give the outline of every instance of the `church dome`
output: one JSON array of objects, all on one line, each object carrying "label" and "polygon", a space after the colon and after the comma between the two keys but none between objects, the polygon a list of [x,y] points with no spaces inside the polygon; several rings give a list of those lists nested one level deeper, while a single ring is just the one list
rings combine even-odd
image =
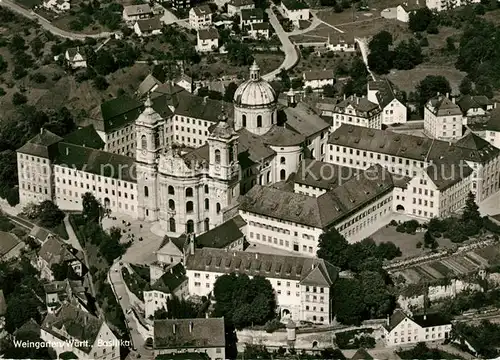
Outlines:
[{"label": "church dome", "polygon": [[261,78],[260,73],[260,69],[255,60],[253,64],[250,68],[250,79],[241,84],[236,91],[234,95],[234,102],[237,106],[260,107],[273,104],[275,103],[277,99],[275,91],[269,83]]}]

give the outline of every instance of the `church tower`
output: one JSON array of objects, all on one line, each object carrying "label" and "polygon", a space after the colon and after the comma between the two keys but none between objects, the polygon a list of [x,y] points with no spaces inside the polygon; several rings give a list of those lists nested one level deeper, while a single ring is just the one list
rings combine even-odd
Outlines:
[{"label": "church tower", "polygon": [[137,186],[138,202],[138,219],[143,220],[154,221],[158,219],[157,162],[159,154],[163,147],[164,136],[163,132],[164,126],[164,121],[160,115],[152,108],[152,102],[148,94],[144,110],[135,121],[136,143]]}]

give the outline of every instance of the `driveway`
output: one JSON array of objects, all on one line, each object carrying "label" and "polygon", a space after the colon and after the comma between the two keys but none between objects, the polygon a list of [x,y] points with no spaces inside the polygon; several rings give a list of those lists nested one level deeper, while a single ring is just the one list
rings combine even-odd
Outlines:
[{"label": "driveway", "polygon": [[297,63],[299,59],[299,55],[297,50],[294,44],[290,41],[289,36],[284,30],[273,11],[271,9],[267,9],[266,12],[268,14],[270,23],[274,29],[282,45],[282,50],[285,54],[285,58],[279,68],[269,73],[262,76],[263,79],[267,81],[272,81],[281,71],[283,69],[287,70],[293,67]]}]

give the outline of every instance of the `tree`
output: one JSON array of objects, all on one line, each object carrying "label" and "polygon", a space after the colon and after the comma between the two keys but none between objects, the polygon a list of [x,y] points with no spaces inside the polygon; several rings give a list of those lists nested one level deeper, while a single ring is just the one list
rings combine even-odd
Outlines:
[{"label": "tree", "polygon": [[396,69],[403,70],[408,70],[413,68],[419,64],[423,61],[422,51],[420,46],[416,39],[411,39],[408,41],[401,41],[396,47],[394,51],[394,59],[393,64]]},{"label": "tree", "polygon": [[470,95],[472,92],[473,91],[472,86],[472,82],[469,77],[468,78],[467,76],[463,78],[459,86],[459,90],[462,95]]},{"label": "tree", "polygon": [[8,68],[8,64],[7,61],[5,61],[3,57],[0,54],[0,74],[4,73],[7,69]]},{"label": "tree", "polygon": [[82,205],[83,211],[82,215],[87,222],[96,222],[100,221],[101,217],[103,214],[103,210],[102,206],[92,193],[86,192],[82,197]]},{"label": "tree", "polygon": [[37,37],[31,41],[30,46],[32,52],[35,57],[39,57],[43,55],[43,52],[44,44],[39,37]]},{"label": "tree", "polygon": [[428,75],[416,86],[418,104],[420,108],[423,108],[427,101],[438,94],[438,93],[442,94],[451,93],[451,87],[448,81],[444,76],[440,75]]},{"label": "tree", "polygon": [[430,231],[426,231],[424,235],[424,247],[428,248],[435,249],[438,247],[438,244],[435,238]]},{"label": "tree", "polygon": [[13,79],[18,80],[26,76],[27,75],[27,71],[26,70],[22,65],[16,64],[14,67],[12,74]]},{"label": "tree", "polygon": [[94,87],[98,90],[106,90],[109,86],[109,84],[106,79],[102,76],[98,76],[94,79],[93,83]]},{"label": "tree", "polygon": [[232,102],[233,100],[234,95],[238,87],[238,86],[236,83],[232,82],[230,82],[227,87],[224,94],[224,98],[223,98],[225,102]]},{"label": "tree", "polygon": [[10,52],[14,54],[19,52],[23,52],[26,47],[24,38],[18,34],[15,34],[11,39],[8,45],[8,48]]},{"label": "tree", "polygon": [[[57,355],[53,348],[49,347],[39,347],[41,348],[31,347],[15,346],[14,342],[8,337],[3,339],[4,343],[0,344],[0,350],[4,358],[11,359],[57,359]],[[34,344],[38,344],[43,343],[43,341],[36,332],[28,330],[21,331],[16,331],[15,341],[22,341]]]},{"label": "tree", "polygon": [[475,235],[479,232],[482,227],[483,221],[480,214],[478,206],[475,201],[475,195],[471,192],[469,192],[467,198],[465,202],[465,206],[461,217],[461,221],[463,225],[463,230],[465,231],[466,235],[471,236]]},{"label": "tree", "polygon": [[[167,306],[166,319],[182,319],[191,318],[204,317],[205,315],[199,313],[198,308],[195,303],[185,299],[181,299],[175,296],[170,297],[172,298],[167,299]],[[156,313],[155,318],[156,320]]]},{"label": "tree", "polygon": [[328,84],[323,87],[323,95],[326,97],[331,97],[331,98],[335,97],[336,91],[334,86],[329,84]]},{"label": "tree", "polygon": [[248,44],[233,40],[226,44],[227,55],[229,60],[234,64],[239,66],[248,65],[252,64],[254,59],[252,53],[251,49],[249,48]]},{"label": "tree", "polygon": [[395,299],[389,292],[386,286],[384,279],[380,272],[367,271],[360,273],[359,277],[363,294],[363,301],[365,310],[371,318],[384,318],[394,310]]},{"label": "tree", "polygon": [[373,36],[372,40],[369,43],[369,48],[370,52],[385,52],[389,50],[389,45],[390,47],[393,43],[393,38],[391,34],[389,32],[384,30],[380,32]]},{"label": "tree", "polygon": [[41,319],[41,315],[37,308],[44,306],[30,290],[26,289],[21,289],[10,295],[7,304],[7,311],[5,317],[5,328],[9,333],[13,333],[18,328],[26,322],[33,318],[36,322],[40,323]]},{"label": "tree", "polygon": [[268,280],[260,276],[256,276],[251,279],[246,275],[237,275],[233,273],[232,274],[220,276],[215,282],[213,294],[216,302],[214,310],[215,316],[224,316],[227,321],[238,329],[254,324],[257,325],[262,325],[275,317],[276,302],[273,288]]},{"label": "tree", "polygon": [[27,97],[24,95],[18,92],[17,92],[13,94],[12,101],[13,105],[18,106],[26,103],[27,101]]},{"label": "tree", "polygon": [[60,263],[56,263],[51,266],[51,270],[56,281],[60,281],[68,279],[71,280],[78,280],[82,279],[74,272],[73,267],[68,264],[69,263],[64,261]]},{"label": "tree", "polygon": [[364,298],[361,285],[358,279],[338,278],[333,287],[333,311],[335,314],[337,321],[347,325],[359,325],[363,319],[365,311]]},{"label": "tree", "polygon": [[343,235],[341,235],[333,226],[332,228],[321,234],[319,238],[317,254],[318,257],[325,260],[329,262],[333,265],[338,267],[342,269],[346,269],[348,260],[347,255],[349,244]]},{"label": "tree", "polygon": [[429,24],[435,17],[431,10],[426,7],[424,7],[410,13],[409,18],[409,29],[413,32],[421,32],[426,31]]},{"label": "tree", "polygon": [[40,221],[40,225],[49,228],[53,228],[62,223],[65,216],[64,212],[60,210],[58,206],[49,200],[45,200],[38,205],[37,206],[38,217]]},{"label": "tree", "polygon": [[118,69],[115,59],[111,53],[106,50],[102,49],[96,54],[93,66],[98,74],[104,76],[114,72]]}]

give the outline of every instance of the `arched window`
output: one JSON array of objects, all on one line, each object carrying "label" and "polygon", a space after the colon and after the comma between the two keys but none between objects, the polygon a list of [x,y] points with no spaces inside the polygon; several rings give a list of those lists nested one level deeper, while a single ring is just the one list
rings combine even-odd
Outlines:
[{"label": "arched window", "polygon": [[205,184],[204,189],[205,194],[209,194],[209,187],[210,186],[206,185]]},{"label": "arched window", "polygon": [[144,196],[147,197],[149,196],[149,190],[147,186],[144,186]]},{"label": "arched window", "polygon": [[204,221],[204,231],[209,231],[209,218],[206,218]]},{"label": "arched window", "polygon": [[170,199],[168,202],[169,209],[171,210],[175,210],[175,204],[174,200]]},{"label": "arched window", "polygon": [[215,162],[216,164],[220,164],[221,160],[221,154],[220,150],[216,149],[218,150],[215,150]]},{"label": "arched window", "polygon": [[169,231],[172,232],[176,232],[176,223],[174,218],[170,218],[169,221]]},{"label": "arched window", "polygon": [[285,164],[286,162],[286,161],[285,157],[281,157],[280,160],[280,164]]},{"label": "arched window", "polygon": [[204,204],[205,210],[209,210],[209,199],[205,199]]},{"label": "arched window", "polygon": [[310,153],[312,159],[315,159],[314,150],[316,149],[312,149]]},{"label": "arched window", "polygon": [[266,183],[269,184],[271,181],[270,174],[272,173],[268,172],[267,171],[266,181],[267,179]]},{"label": "arched window", "polygon": [[263,180],[263,175],[260,175],[259,178],[259,185],[263,185],[263,182],[262,184]]},{"label": "arched window", "polygon": [[193,212],[193,203],[192,201],[188,201],[186,204],[186,212],[189,213]]},{"label": "arched window", "polygon": [[257,117],[257,127],[262,127],[262,117],[263,116],[259,115]]},{"label": "arched window", "polygon": [[274,124],[274,113],[275,112],[271,113],[271,124]]},{"label": "arched window", "polygon": [[186,187],[185,193],[186,197],[193,197],[193,189],[189,187],[187,189]]},{"label": "arched window", "polygon": [[286,172],[283,168],[280,172],[280,180],[286,180]]},{"label": "arched window", "polygon": [[175,191],[173,186],[168,186],[168,194],[171,195],[175,195]]},{"label": "arched window", "polygon": [[189,233],[193,233],[194,231],[194,224],[193,220],[189,220],[186,224],[186,231],[189,235]]},{"label": "arched window", "polygon": [[256,181],[254,178],[251,182],[251,186],[253,187],[256,183]]},{"label": "arched window", "polygon": [[324,144],[322,144],[320,148],[321,155],[322,154],[324,154]]},{"label": "arched window", "polygon": [[141,138],[141,149],[147,149],[147,139],[145,135],[142,135]]},{"label": "arched window", "polygon": [[221,206],[220,203],[217,203],[216,206],[216,210],[217,214],[219,214],[221,210]]},{"label": "arched window", "polygon": [[246,127],[246,115],[242,115],[242,127]]}]

